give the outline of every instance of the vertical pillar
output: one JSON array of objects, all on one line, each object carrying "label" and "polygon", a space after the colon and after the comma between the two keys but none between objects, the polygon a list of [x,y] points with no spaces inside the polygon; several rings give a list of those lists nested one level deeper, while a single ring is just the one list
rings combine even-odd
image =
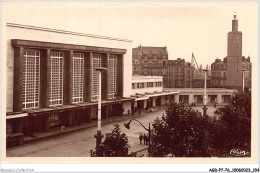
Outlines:
[{"label": "vertical pillar", "polygon": [[117,81],[116,79],[117,83],[117,94],[122,97],[123,97],[123,79],[124,73],[123,75],[124,70],[123,55],[118,55],[117,58],[118,56],[117,63],[118,61],[117,66]]},{"label": "vertical pillar", "polygon": [[[101,96],[103,97],[100,97],[104,100],[106,100],[108,97],[108,86],[107,88],[109,79],[108,76],[108,69],[104,71],[103,70],[101,74],[102,78],[101,80],[102,90]],[[106,54],[102,54],[101,63],[101,67],[109,68],[108,67],[108,58],[109,54],[108,53]]]},{"label": "vertical pillar", "polygon": [[217,104],[219,104],[223,102],[222,98],[222,94],[217,94]]},{"label": "vertical pillar", "polygon": [[152,107],[155,107],[156,105],[156,97],[153,97],[152,100]]},{"label": "vertical pillar", "polygon": [[101,71],[99,71],[99,92],[98,107],[98,125],[97,134],[93,136],[96,138],[96,150],[97,156],[101,156],[100,153],[100,143],[101,145],[103,135],[101,133]]},{"label": "vertical pillar", "polygon": [[23,91],[23,60],[24,48],[22,47],[18,47],[14,48],[14,79],[13,102],[13,111],[16,112],[22,111],[22,105],[23,99],[22,100]]},{"label": "vertical pillar", "polygon": [[109,53],[106,54],[106,60],[107,64],[106,68],[107,66],[106,75],[106,92],[107,90],[106,94],[106,98],[111,98],[109,96],[110,86],[109,88],[110,84],[109,75],[109,69],[110,71],[109,66]]},{"label": "vertical pillar", "polygon": [[40,106],[44,108],[49,106],[49,102],[50,86],[50,55],[51,51],[52,50],[48,49],[43,51],[42,52],[40,59],[41,68],[40,69],[40,85],[41,83],[40,92]]},{"label": "vertical pillar", "polygon": [[204,72],[205,76],[204,89],[204,107],[202,108],[203,110],[203,116],[206,116],[207,114],[207,109],[206,104],[207,106],[207,100],[206,87],[207,81],[206,77],[207,73],[206,72],[208,71],[204,71],[205,73]]},{"label": "vertical pillar", "polygon": [[207,103],[211,103],[211,95],[207,95]]},{"label": "vertical pillar", "polygon": [[179,103],[179,94],[175,94],[177,95],[174,95],[174,101],[175,103]]},{"label": "vertical pillar", "polygon": [[147,100],[144,100],[144,108],[148,107],[147,106]]},{"label": "vertical pillar", "polygon": [[193,103],[194,102],[194,98],[193,94],[189,94],[189,104]]},{"label": "vertical pillar", "polygon": [[63,85],[64,90],[63,95],[64,99],[64,104],[71,104],[72,102],[72,98],[73,82],[73,51],[68,51],[70,52],[66,52],[64,59],[64,80]]},{"label": "vertical pillar", "polygon": [[92,79],[92,74],[93,76],[92,69],[92,58],[93,56],[91,51],[90,53],[86,53],[85,55],[84,62],[84,80],[83,91],[84,89],[83,94],[83,101],[86,102],[90,102],[91,100],[91,95]]}]

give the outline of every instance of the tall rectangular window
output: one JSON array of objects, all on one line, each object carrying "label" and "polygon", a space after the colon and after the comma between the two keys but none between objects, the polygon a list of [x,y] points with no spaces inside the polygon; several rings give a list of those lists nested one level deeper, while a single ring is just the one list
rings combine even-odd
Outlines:
[{"label": "tall rectangular window", "polygon": [[93,54],[92,67],[93,74],[92,79],[92,87],[91,100],[94,101],[98,100],[99,96],[99,72],[96,71],[95,68],[100,67],[101,67],[101,55],[99,54]]},{"label": "tall rectangular window", "polygon": [[63,104],[63,55],[64,57],[63,52],[53,51],[52,53],[51,51],[50,64],[50,98],[49,102],[50,106],[61,105]]},{"label": "tall rectangular window", "polygon": [[26,50],[24,51],[23,62],[23,103],[22,101],[23,108],[38,108],[39,106],[39,96],[40,84],[39,86],[40,78],[40,51],[32,50]]},{"label": "tall rectangular window", "polygon": [[73,82],[72,80],[73,86],[72,99],[72,103],[78,103],[83,102],[83,69],[84,54],[82,53],[74,53],[73,56]]},{"label": "tall rectangular window", "polygon": [[109,82],[109,97],[115,98],[116,89],[117,85],[116,86],[117,82],[116,84],[117,78],[117,59],[116,55],[109,55],[108,70],[109,80],[108,78]]}]

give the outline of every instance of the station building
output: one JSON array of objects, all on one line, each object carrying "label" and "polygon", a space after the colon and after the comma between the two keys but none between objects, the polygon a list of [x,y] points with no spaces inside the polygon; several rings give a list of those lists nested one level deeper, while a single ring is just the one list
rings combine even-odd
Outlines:
[{"label": "station building", "polygon": [[[203,94],[203,89],[185,88],[163,88],[163,76],[142,76],[136,75],[132,76],[132,40],[85,34],[67,31],[23,25],[11,23],[7,23],[4,27],[6,33],[4,39],[5,46],[6,72],[6,128],[7,138],[20,134],[33,137],[35,132],[46,132],[50,130],[64,126],[77,126],[84,123],[89,123],[97,118],[98,97],[102,98],[102,119],[110,118],[112,116],[122,116],[131,114],[133,115],[140,111],[150,110],[154,107],[166,105],[171,101],[179,103],[189,104],[193,102],[198,103],[202,102]],[[226,103],[231,96],[234,90],[219,89],[215,90],[211,89],[207,89],[208,99],[211,103],[213,99],[218,103]],[[99,85],[98,72],[94,69],[98,67],[107,67],[106,71],[102,72],[102,93],[100,97],[98,87]]]},{"label": "station building", "polygon": [[[204,92],[204,88],[167,88],[163,90],[165,90],[169,92],[174,91],[178,91],[178,94],[175,95],[174,100],[175,103],[179,103],[191,105],[189,104],[194,103],[197,105],[203,105]],[[237,90],[236,89],[216,88],[207,88],[206,91],[207,105],[212,105],[216,103],[216,104],[220,105],[224,105],[229,103],[231,98]]]},{"label": "station building", "polygon": [[[131,40],[92,35],[61,30],[30,26],[11,23],[7,23],[4,27],[6,33],[4,42],[6,48],[5,53],[7,63],[6,74],[6,123],[7,137],[19,133],[26,135],[31,135],[35,132],[47,131],[54,127],[67,126],[74,126],[82,123],[89,122],[97,118],[97,101],[100,96],[102,99],[102,118],[108,118],[111,116],[121,116],[127,113],[128,107],[135,100],[131,98],[132,58],[132,42]],[[99,96],[98,88],[99,84],[98,73],[94,68],[103,66],[108,69],[102,73],[102,95]]]},{"label": "station building", "polygon": [[142,110],[144,109],[149,110],[154,107],[166,105],[170,102],[171,99],[174,100],[174,96],[179,93],[177,92],[179,91],[167,91],[163,89],[163,76],[142,76],[134,75],[132,78],[132,87],[131,98],[134,98],[134,110]]}]

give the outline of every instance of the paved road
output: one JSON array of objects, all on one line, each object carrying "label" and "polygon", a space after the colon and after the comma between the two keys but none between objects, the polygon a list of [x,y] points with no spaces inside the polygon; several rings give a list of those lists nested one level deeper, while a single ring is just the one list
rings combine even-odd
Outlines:
[{"label": "paved road", "polygon": [[[95,141],[94,134],[96,134],[96,127],[90,128],[64,135],[65,136],[60,136],[53,138],[48,139],[26,144],[8,149],[7,152],[7,157],[67,157],[83,157],[90,156],[90,149],[95,149]],[[140,145],[139,141],[139,137],[140,133],[148,133],[138,122],[132,121],[130,128],[130,130],[126,129],[122,124],[128,122],[127,120],[118,122],[121,128],[121,131],[127,135],[129,142],[130,147],[131,145],[130,151],[136,151],[143,148],[148,146]],[[148,128],[148,123],[153,121],[156,117],[160,117],[166,110],[160,110],[135,118],[137,119]],[[110,133],[115,123],[110,124],[102,125],[102,134]]]},{"label": "paved road", "polygon": [[[65,135],[34,142],[11,148],[7,149],[7,157],[83,157],[90,156],[90,150],[95,148],[95,141],[94,134],[96,134],[96,127],[92,127]],[[121,126],[121,131],[127,135],[129,142],[130,147],[130,151],[136,151],[148,146],[140,145],[139,141],[139,137],[140,133],[147,133],[147,131],[138,123],[134,121],[131,123],[130,130],[126,129],[122,124],[129,121],[127,120],[116,122]],[[166,111],[163,109],[135,118],[137,119],[148,128],[148,123],[153,121],[156,117],[161,118],[161,115]],[[113,128],[114,123],[109,123],[111,124],[102,125],[102,134],[110,133]],[[208,114],[213,117],[215,108],[212,106],[208,106]],[[202,112],[202,106],[197,106],[193,108]]]}]

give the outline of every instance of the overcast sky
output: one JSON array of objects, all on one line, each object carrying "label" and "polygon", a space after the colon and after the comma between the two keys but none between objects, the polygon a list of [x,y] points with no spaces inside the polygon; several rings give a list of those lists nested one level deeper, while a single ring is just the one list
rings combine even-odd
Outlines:
[{"label": "overcast sky", "polygon": [[3,13],[4,21],[14,23],[65,30],[98,35],[108,36],[133,40],[132,46],[136,47],[141,44],[143,46],[158,46],[162,47],[167,46],[170,59],[184,58],[186,61],[190,61],[192,52],[194,53],[198,63],[204,65],[214,63],[215,57],[222,58],[227,55],[227,33],[231,30],[234,11],[237,14],[239,29],[243,34],[243,55],[253,58],[257,58],[258,21],[257,16],[257,2],[176,2],[122,3],[117,2],[111,3],[99,2],[101,3],[87,2],[74,3],[70,2],[2,2]]}]

